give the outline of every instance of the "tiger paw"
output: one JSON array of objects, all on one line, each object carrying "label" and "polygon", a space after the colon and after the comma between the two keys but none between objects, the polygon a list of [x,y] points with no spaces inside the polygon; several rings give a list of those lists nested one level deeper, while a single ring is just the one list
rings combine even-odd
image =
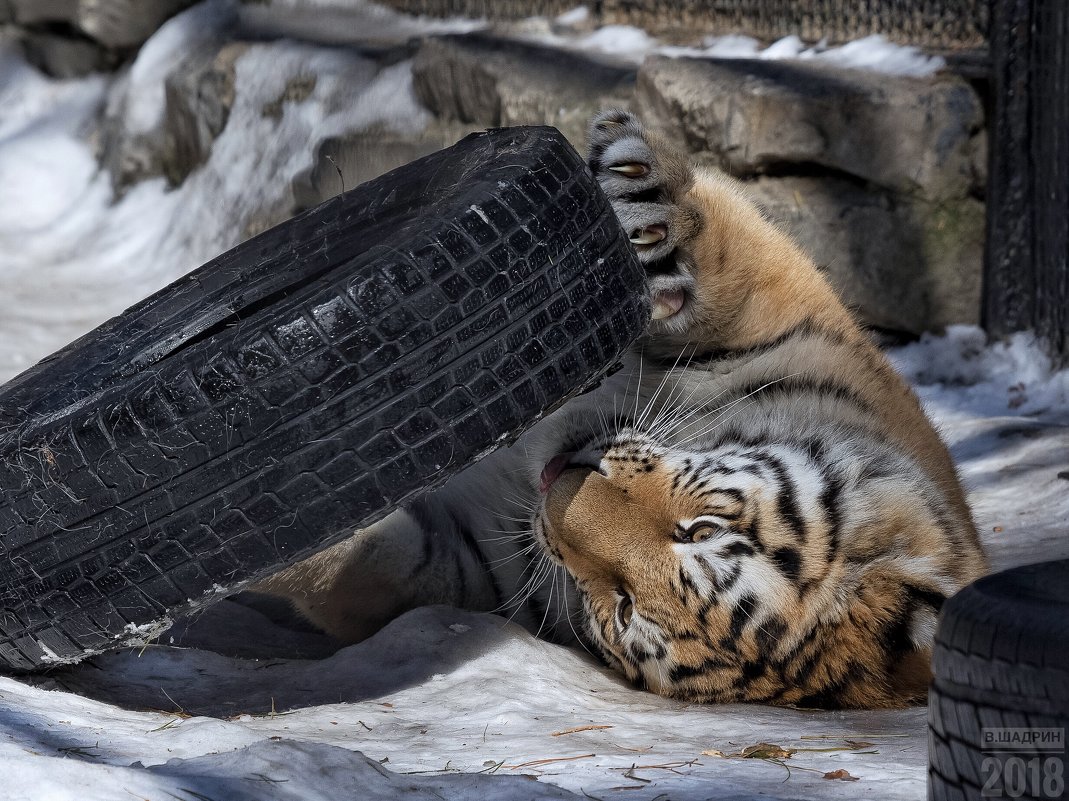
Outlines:
[{"label": "tiger paw", "polygon": [[646,270],[651,292],[653,319],[666,321],[677,316],[694,290],[694,275],[687,247],[701,229],[701,217],[697,209],[687,201],[687,193],[693,183],[693,171],[684,157],[648,134],[634,115],[620,110],[608,110],[596,116],[590,125],[588,163],[633,245],[640,261]]}]

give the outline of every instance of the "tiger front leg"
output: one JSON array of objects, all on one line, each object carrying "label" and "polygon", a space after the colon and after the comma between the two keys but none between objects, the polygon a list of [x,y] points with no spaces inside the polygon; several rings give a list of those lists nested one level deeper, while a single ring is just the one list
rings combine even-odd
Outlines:
[{"label": "tiger front leg", "polygon": [[645,267],[651,293],[653,326],[651,333],[683,334],[693,322],[698,272],[691,247],[702,229],[702,211],[691,195],[695,182],[695,173],[685,158],[665,143],[646,131],[634,115],[620,110],[609,110],[593,118],[588,135],[588,163],[634,247],[640,262]]}]

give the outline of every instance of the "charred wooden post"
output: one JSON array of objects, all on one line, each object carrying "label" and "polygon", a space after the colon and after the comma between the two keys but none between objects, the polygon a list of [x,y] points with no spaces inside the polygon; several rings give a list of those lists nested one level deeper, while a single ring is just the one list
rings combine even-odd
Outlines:
[{"label": "charred wooden post", "polygon": [[994,110],[987,205],[988,232],[983,305],[984,326],[996,336],[1030,328],[1048,341],[1053,354],[1062,364],[1069,362],[1069,138],[1069,5],[1063,0],[996,0],[991,31]]}]

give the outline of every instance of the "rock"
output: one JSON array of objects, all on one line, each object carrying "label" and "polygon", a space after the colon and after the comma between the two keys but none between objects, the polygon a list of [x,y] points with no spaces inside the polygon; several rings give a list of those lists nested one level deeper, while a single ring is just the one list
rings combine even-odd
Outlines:
[{"label": "rock", "polygon": [[27,61],[48,75],[62,79],[85,76],[90,73],[104,71],[115,66],[115,56],[106,49],[87,39],[76,38],[48,32],[31,31],[20,29],[16,35],[21,45]]},{"label": "rock", "polygon": [[428,38],[415,56],[413,71],[416,92],[422,102],[441,119],[485,126],[540,124],[556,126],[577,148],[583,147],[587,124],[594,114],[607,105],[630,107],[636,70],[631,67],[594,59],[582,54],[526,43],[495,38],[480,34]]},{"label": "rock", "polygon": [[[161,170],[172,185],[178,185],[197,167],[207,160],[213,142],[226,125],[234,101],[235,61],[248,47],[242,43],[231,43],[222,47],[213,58],[189,62],[170,74],[165,82],[166,107],[163,148],[161,154]],[[281,109],[282,97],[278,102]]]},{"label": "rock", "polygon": [[11,21],[24,26],[40,26],[66,24],[107,48],[127,49],[136,47],[142,43],[167,19],[179,11],[193,4],[194,0],[6,0],[8,15]]},{"label": "rock", "polygon": [[823,268],[847,305],[856,309],[866,323],[885,329],[915,334],[959,323],[979,324],[980,284],[984,239],[984,205],[971,197],[937,202],[872,192],[849,180],[823,177],[763,177],[747,185],[750,194]]},{"label": "rock", "polygon": [[160,79],[163,85],[163,111],[156,125],[143,129],[131,125],[127,100],[130,92],[119,92],[120,102],[109,105],[101,128],[98,158],[111,176],[113,186],[120,196],[129,186],[147,178],[164,175],[172,186],[176,186],[209,156],[212,143],[226,125],[234,98],[235,62],[249,45],[239,42],[223,44],[209,37],[202,41],[191,43],[188,49]]},{"label": "rock", "polygon": [[406,134],[384,129],[379,126],[370,130],[322,140],[316,151],[313,167],[295,179],[293,189],[298,210],[308,208],[404,164],[451,145],[477,128],[469,125],[434,122],[421,132]]},{"label": "rock", "polygon": [[842,172],[884,187],[934,200],[965,197],[983,182],[974,153],[983,124],[982,102],[968,83],[958,77],[910,78],[797,61],[702,59],[650,56],[638,74],[637,103],[646,123],[678,144],[735,174],[744,176],[790,170],[790,165],[817,165],[832,172]]}]

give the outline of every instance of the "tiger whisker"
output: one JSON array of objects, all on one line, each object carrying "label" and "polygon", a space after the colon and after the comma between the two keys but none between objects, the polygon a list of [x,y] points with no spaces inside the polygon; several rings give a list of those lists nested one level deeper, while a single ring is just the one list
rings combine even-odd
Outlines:
[{"label": "tiger whisker", "polygon": [[493,611],[500,611],[511,606],[515,607],[507,619],[511,621],[523,606],[533,595],[547,579],[551,564],[545,554],[540,554],[539,560],[531,573],[531,577],[519,591]]},{"label": "tiger whisker", "polygon": [[688,435],[678,440],[677,445],[688,444],[696,439],[709,433],[735,416],[744,406],[736,410],[725,419],[721,419],[726,412],[740,405],[768,387],[791,378],[795,373],[769,382],[739,398],[718,408],[715,412],[709,413],[717,415],[706,427],[694,433]]},{"label": "tiger whisker", "polygon": [[[658,385],[652,394],[648,403],[642,414],[635,423],[635,427],[642,431],[647,416],[654,407],[675,372],[679,367],[680,361],[687,352],[687,346],[680,350],[671,369],[665,371]],[[661,404],[649,425],[645,426],[646,430],[651,430],[658,422],[667,409],[671,407],[671,402],[675,394],[679,382],[670,389],[668,395]],[[697,347],[695,346],[688,358],[686,364],[681,372],[686,373],[687,368],[692,360]]]}]

